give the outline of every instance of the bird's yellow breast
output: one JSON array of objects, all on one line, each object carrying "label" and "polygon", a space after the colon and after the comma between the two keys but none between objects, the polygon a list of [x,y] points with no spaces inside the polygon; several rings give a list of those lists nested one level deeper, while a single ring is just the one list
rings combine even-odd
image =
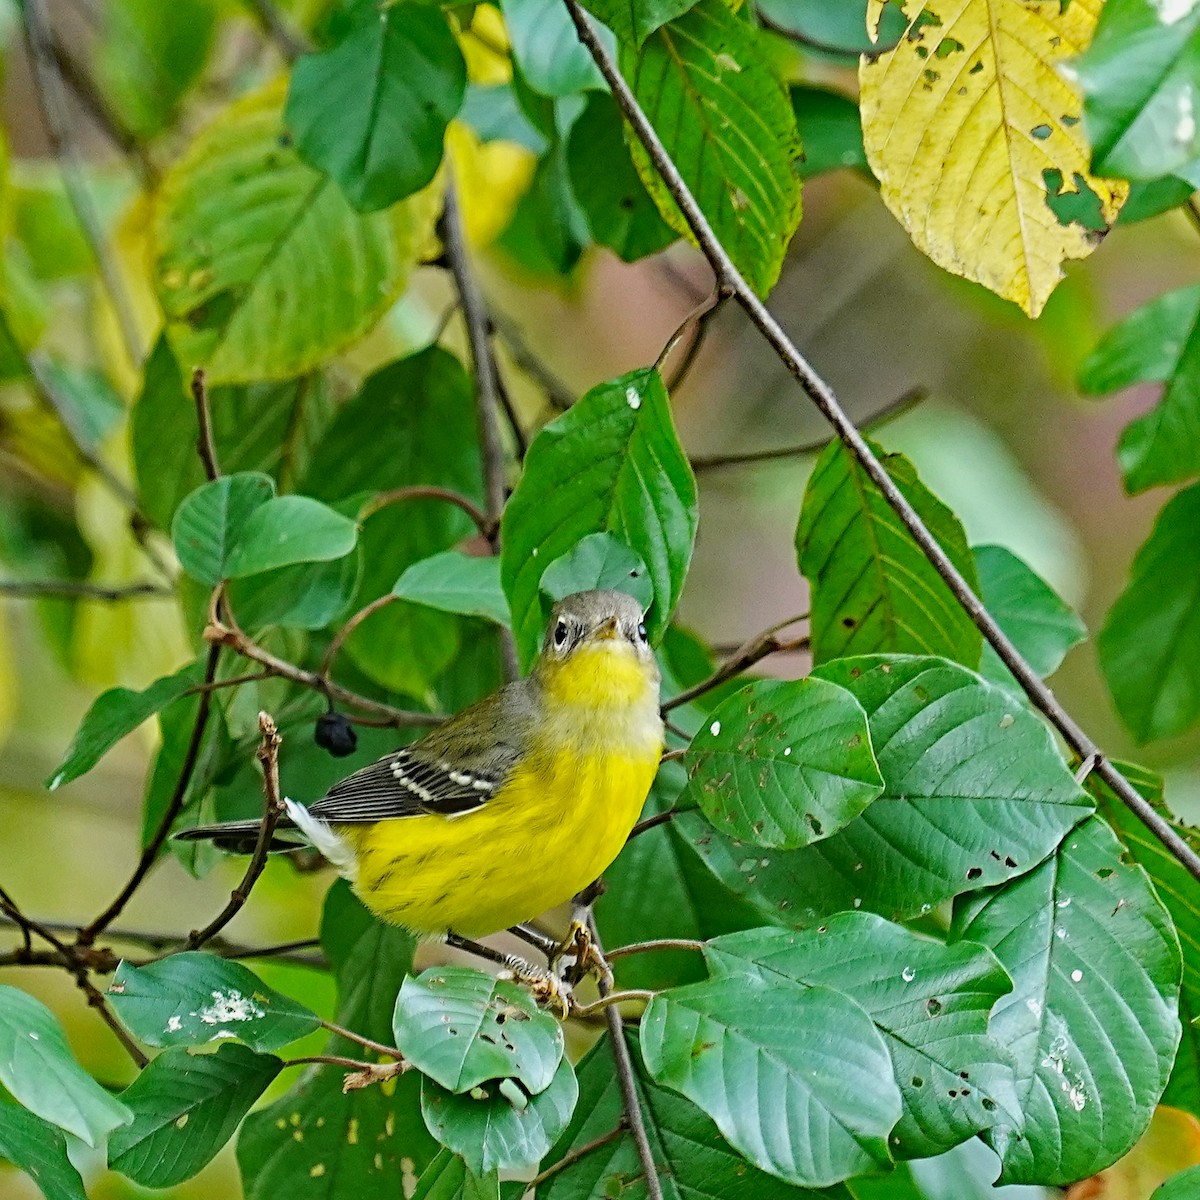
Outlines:
[{"label": "bird's yellow breast", "polygon": [[545,714],[517,766],[497,794],[477,809],[454,817],[427,815],[336,828],[356,850],[355,890],[369,908],[384,919],[427,933],[453,931],[477,937],[526,921],[568,899],[599,877],[616,857],[639,816],[658,767],[662,744],[656,680],[625,643],[587,647],[544,677]]}]

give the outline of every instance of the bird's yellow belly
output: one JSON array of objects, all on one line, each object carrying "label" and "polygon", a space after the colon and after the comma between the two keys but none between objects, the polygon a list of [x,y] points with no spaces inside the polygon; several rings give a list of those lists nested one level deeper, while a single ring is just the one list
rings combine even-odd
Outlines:
[{"label": "bird's yellow belly", "polygon": [[440,933],[450,930],[466,936],[483,936],[527,920],[567,900],[598,878],[616,857],[639,816],[659,763],[658,750],[631,757],[561,750],[551,754],[533,754],[496,796],[478,809],[456,817],[424,816],[334,827],[357,851],[356,893],[378,917],[421,933]]}]

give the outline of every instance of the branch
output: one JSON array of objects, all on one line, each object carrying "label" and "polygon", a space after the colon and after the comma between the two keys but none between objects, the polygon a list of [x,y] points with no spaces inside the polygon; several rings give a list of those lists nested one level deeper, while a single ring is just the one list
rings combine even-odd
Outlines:
[{"label": "branch", "polygon": [[568,1168],[595,1151],[623,1136],[629,1129],[628,1118],[622,1117],[615,1128],[568,1153],[560,1160],[543,1170],[525,1184],[525,1195],[558,1173]]},{"label": "branch", "polygon": [[683,950],[703,953],[706,943],[693,939],[656,939],[627,945],[608,952],[606,956],[609,962],[625,957],[642,953]]},{"label": "branch", "polygon": [[[80,931],[76,944],[88,946],[119,916],[154,864],[184,803],[198,760],[211,708],[211,689],[200,692],[196,716],[175,789],[150,840],[146,845],[131,875],[116,897],[96,918]],[[204,683],[210,686],[214,681],[221,647],[215,644],[210,646],[205,666]]]},{"label": "branch", "polygon": [[221,476],[211,421],[211,414],[204,370],[198,367],[193,370],[190,386],[197,412],[198,436],[196,448],[209,481],[214,481]]},{"label": "branch", "polygon": [[[826,448],[834,438],[823,437],[793,446],[730,454],[696,457],[690,460],[694,472],[725,467],[752,464],[818,453]],[[864,421],[863,428],[873,429],[907,412],[928,397],[928,390],[922,387],[914,387],[888,402]]]},{"label": "branch", "polygon": [[148,581],[122,585],[104,585],[87,581],[69,580],[0,580],[0,596],[16,598],[61,597],[113,602],[150,597],[169,597],[175,594],[170,588]]},{"label": "branch", "polygon": [[468,515],[484,537],[490,537],[493,527],[492,519],[469,499],[461,494],[450,489],[429,485],[412,485],[385,491],[372,498],[359,512],[358,519],[360,524],[383,509],[393,504],[410,500],[437,499],[455,505]]},{"label": "branch", "polygon": [[186,942],[186,950],[196,950],[219,933],[240,911],[265,867],[275,829],[285,811],[279,783],[278,752],[282,739],[271,716],[265,712],[259,712],[260,745],[256,755],[263,769],[264,811],[254,851],[241,881],[232,891],[229,900],[217,917],[201,929],[192,931]]},{"label": "branch", "polygon": [[[445,252],[460,297],[475,374],[477,407],[484,476],[484,492],[490,529],[487,535],[494,555],[499,552],[499,524],[506,497],[506,463],[499,422],[501,404],[497,369],[489,336],[490,324],[486,307],[470,265],[455,184],[452,178],[447,178],[442,221]],[[500,630],[500,644],[505,676],[510,681],[519,677],[519,664],[511,631]]]},{"label": "branch", "polygon": [[295,31],[285,20],[270,0],[243,0],[245,5],[255,17],[262,28],[276,45],[289,64],[305,54],[312,52],[313,47],[303,35]]},{"label": "branch", "polygon": [[504,342],[514,363],[540,386],[552,407],[561,412],[571,407],[575,401],[575,394],[532,350],[515,324],[499,313],[492,312],[492,322],[500,337]]},{"label": "branch", "polygon": [[1199,883],[1200,857],[1117,769],[1061,704],[996,623],[881,464],[824,379],[813,369],[734,265],[607,50],[603,47],[578,0],[564,0],[581,39],[609,84],[615,99],[682,213],[696,241],[714,271],[720,288],[732,295],[885,498],[977,628],[1013,674],[1029,698],[1081,759],[1100,754],[1095,772]]},{"label": "branch", "polygon": [[[637,1092],[635,1073],[628,1045],[624,1036],[624,1023],[618,1007],[610,1004],[604,1011],[610,1042],[623,1103],[625,1117],[636,1146],[644,1175],[648,1200],[663,1200],[663,1191],[649,1141]],[[603,959],[603,949],[594,917],[589,911],[588,923],[592,946]],[[597,984],[602,1000],[611,993],[608,971],[600,972]]]},{"label": "branch", "polygon": [[797,649],[808,645],[808,635],[782,642],[775,636],[781,629],[807,618],[805,614],[788,619],[752,637],[719,666],[709,677],[686,689],[662,704],[660,711],[665,714],[676,708],[685,704],[747,670],[761,660],[773,654]]},{"label": "branch", "polygon": [[71,134],[67,96],[55,56],[52,27],[43,6],[46,0],[24,0],[25,33],[33,69],[33,78],[48,137],[60,168],[68,197],[99,270],[102,282],[114,310],[128,357],[135,366],[142,364],[144,356],[137,320],[116,264],[109,254],[104,229],[87,188],[84,163]]}]

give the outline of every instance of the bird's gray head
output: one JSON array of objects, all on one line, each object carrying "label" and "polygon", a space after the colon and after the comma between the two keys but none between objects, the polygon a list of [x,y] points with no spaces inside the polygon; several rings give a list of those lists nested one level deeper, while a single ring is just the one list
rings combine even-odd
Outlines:
[{"label": "bird's gray head", "polygon": [[653,659],[643,619],[644,614],[637,601],[625,593],[613,590],[593,590],[568,595],[556,603],[552,611],[544,643],[544,653],[555,659],[562,660],[583,644],[615,640],[626,641],[640,660]]}]

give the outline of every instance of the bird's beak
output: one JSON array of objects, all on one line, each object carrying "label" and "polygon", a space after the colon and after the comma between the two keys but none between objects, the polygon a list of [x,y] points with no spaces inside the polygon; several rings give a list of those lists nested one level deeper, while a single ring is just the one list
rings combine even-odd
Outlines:
[{"label": "bird's beak", "polygon": [[593,636],[597,640],[610,640],[615,639],[618,635],[618,619],[613,616],[606,619],[596,630]]}]

